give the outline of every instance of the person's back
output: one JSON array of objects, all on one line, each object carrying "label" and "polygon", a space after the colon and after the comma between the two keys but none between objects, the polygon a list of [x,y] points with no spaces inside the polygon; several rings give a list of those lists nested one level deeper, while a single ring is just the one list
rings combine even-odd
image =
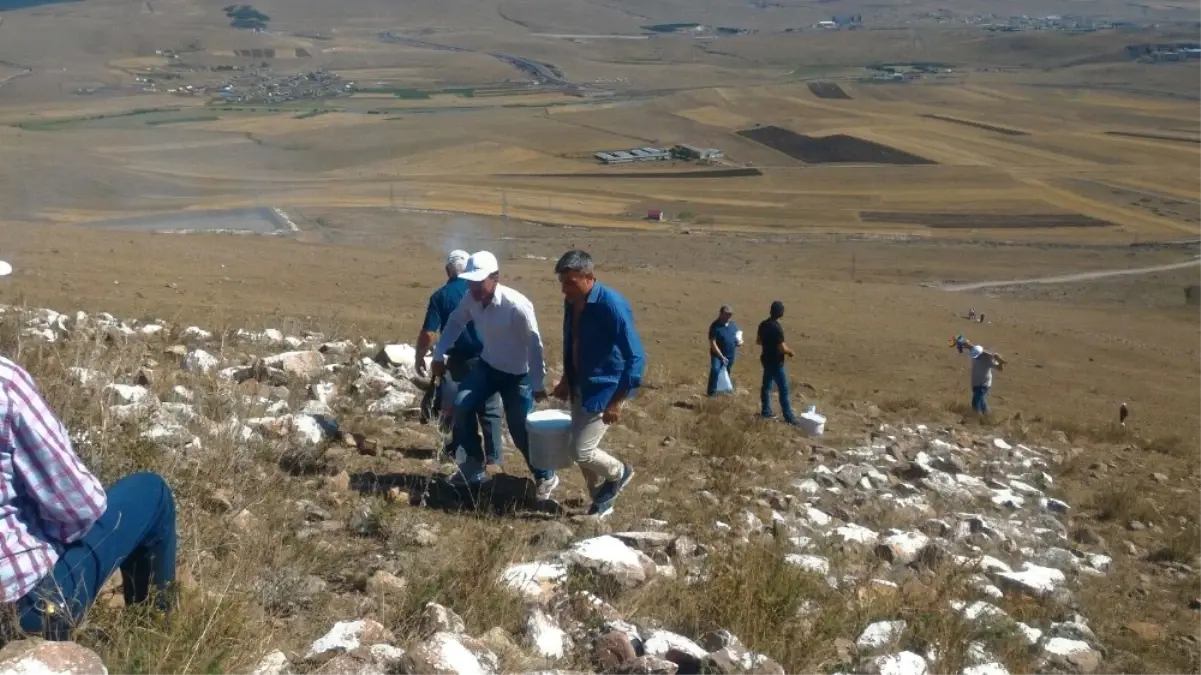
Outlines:
[{"label": "person's back", "polygon": [[992,355],[986,352],[977,357],[972,359],[971,378],[971,383],[972,387],[978,387],[991,388],[993,379],[993,372],[995,365]]},{"label": "person's back", "polygon": [[783,330],[777,317],[771,317],[759,323],[758,332],[758,340],[761,347],[761,362],[765,365],[781,365],[784,361],[784,355],[781,348],[784,342]]},{"label": "person's back", "polygon": [[[457,277],[449,280],[431,296],[430,304],[439,321],[437,328],[439,332],[444,330],[450,315],[468,293],[468,282]],[[469,323],[451,348],[447,351],[447,355],[453,359],[465,361],[478,357],[483,349],[482,342],[473,323]]]}]

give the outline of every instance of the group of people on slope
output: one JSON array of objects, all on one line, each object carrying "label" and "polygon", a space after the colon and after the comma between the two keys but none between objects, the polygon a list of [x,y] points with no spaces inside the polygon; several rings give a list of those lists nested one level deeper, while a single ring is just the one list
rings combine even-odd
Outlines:
[{"label": "group of people on slope", "polygon": [[[617,291],[597,281],[591,255],[575,249],[564,254],[554,267],[564,296],[563,330],[564,376],[547,393],[542,341],[532,302],[516,290],[500,283],[499,263],[490,252],[452,252],[446,261],[447,283],[432,295],[418,345],[419,370],[432,347],[433,374],[441,379],[453,448],[463,448],[465,457],[453,481],[469,488],[484,481],[486,465],[502,463],[501,411],[515,444],[529,463],[525,421],[535,402],[552,396],[571,403],[570,450],[584,476],[592,501],[589,514],[605,517],[634,473],[631,465],[598,448],[609,425],[619,421],[624,404],[641,385],[646,359],[629,304]],[[120,479],[106,490],[76,454],[64,425],[45,402],[28,371],[0,356],[0,601],[15,609],[15,622],[0,622],[0,642],[24,634],[65,641],[112,574],[120,570],[126,606],[147,605],[168,615],[175,602],[177,532],[174,494],[165,480],[154,473],[136,473]],[[795,354],[783,338],[784,304],[776,300],[756,333],[763,373],[761,390],[762,416],[771,418],[770,392],[777,387],[784,419],[794,424],[784,363]],[[723,305],[708,334],[711,356],[710,395],[720,368],[732,370],[741,341],[732,308]],[[1004,358],[960,338],[952,342],[972,358],[973,409],[985,415],[993,370],[1003,368]],[[560,482],[553,472],[532,468],[539,498],[547,499]],[[11,273],[11,267],[0,265],[0,277]]]},{"label": "group of people on slope", "polygon": [[[566,252],[554,266],[564,298],[563,321],[563,376],[548,393],[542,339],[533,303],[517,290],[500,282],[499,263],[491,252],[481,251],[468,256],[462,251],[451,252],[446,263],[448,282],[431,296],[417,350],[417,369],[424,376],[426,354],[431,350],[432,376],[443,381],[443,409],[450,421],[451,441],[447,449],[461,449],[464,457],[450,483],[473,490],[485,481],[487,464],[502,464],[500,412],[504,413],[513,442],[529,465],[529,440],[525,422],[535,403],[552,396],[572,404],[569,451],[583,474],[592,502],[588,514],[603,517],[612,512],[614,501],[633,476],[633,467],[599,448],[607,428],[619,419],[626,400],[640,387],[646,359],[629,304],[617,291],[597,281],[593,259],[586,251],[574,250]],[[549,499],[561,481],[553,471],[530,465],[539,501]]]},{"label": "group of people on slope", "polygon": [[[767,419],[775,418],[771,408],[771,394],[773,387],[777,389],[783,418],[788,424],[796,425],[797,421],[790,402],[789,384],[785,367],[786,361],[794,356],[794,352],[785,341],[784,330],[780,322],[784,315],[784,304],[780,301],[774,301],[770,306],[768,318],[759,323],[755,343],[761,347],[760,360],[762,368],[762,378],[760,390],[761,416]],[[721,305],[717,318],[709,327],[710,370],[706,395],[713,397],[717,395],[718,381],[723,368],[731,378],[738,347],[742,344],[741,331],[733,320],[733,310],[730,305]]]}]

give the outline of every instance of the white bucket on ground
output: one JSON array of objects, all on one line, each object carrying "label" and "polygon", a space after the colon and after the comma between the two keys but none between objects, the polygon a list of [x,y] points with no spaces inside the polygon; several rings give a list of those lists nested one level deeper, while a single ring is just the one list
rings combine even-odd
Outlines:
[{"label": "white bucket on ground", "polygon": [[799,416],[798,425],[810,436],[816,437],[820,436],[824,433],[825,417],[813,411],[806,411]]},{"label": "white bucket on ground", "polygon": [[555,470],[568,468],[575,463],[570,453],[569,447],[571,431],[571,415],[564,410],[549,409],[530,413],[527,417],[526,424],[529,442],[529,458],[531,466],[538,469]]}]

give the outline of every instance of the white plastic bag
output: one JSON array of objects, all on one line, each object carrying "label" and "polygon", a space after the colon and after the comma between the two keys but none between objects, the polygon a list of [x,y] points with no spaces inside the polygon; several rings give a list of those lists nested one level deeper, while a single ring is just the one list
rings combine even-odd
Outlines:
[{"label": "white plastic bag", "polygon": [[728,370],[725,366],[722,366],[718,373],[715,389],[715,393],[731,393],[734,389]]}]

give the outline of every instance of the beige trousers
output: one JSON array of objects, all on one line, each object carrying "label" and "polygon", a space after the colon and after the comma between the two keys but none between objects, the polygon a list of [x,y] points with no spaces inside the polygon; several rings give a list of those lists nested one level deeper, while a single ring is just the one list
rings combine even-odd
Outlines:
[{"label": "beige trousers", "polygon": [[616,481],[621,479],[624,469],[623,463],[598,447],[607,429],[601,414],[589,412],[583,409],[581,393],[577,390],[572,392],[572,422],[570,447],[572,456],[581,470],[591,498],[595,498],[598,490],[607,481]]}]

